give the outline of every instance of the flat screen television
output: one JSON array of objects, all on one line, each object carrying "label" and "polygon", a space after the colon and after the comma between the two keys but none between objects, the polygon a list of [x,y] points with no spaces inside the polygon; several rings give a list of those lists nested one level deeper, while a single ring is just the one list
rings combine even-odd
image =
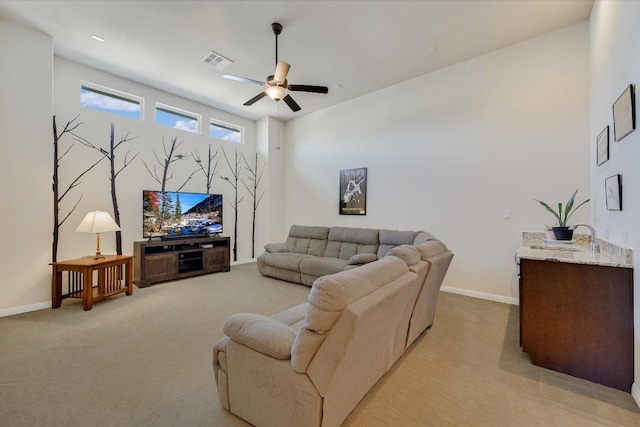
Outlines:
[{"label": "flat screen television", "polygon": [[167,192],[143,190],[143,234],[144,238],[157,237],[164,238],[198,236],[221,233],[223,229],[223,195],[215,194],[180,192]]}]

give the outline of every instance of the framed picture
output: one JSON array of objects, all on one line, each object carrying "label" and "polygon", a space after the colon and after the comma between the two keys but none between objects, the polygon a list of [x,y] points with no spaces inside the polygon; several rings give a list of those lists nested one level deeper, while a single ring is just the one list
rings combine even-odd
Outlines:
[{"label": "framed picture", "polygon": [[339,214],[344,215],[366,215],[367,176],[367,167],[344,170],[340,170],[340,195]]},{"label": "framed picture", "polygon": [[604,130],[597,136],[597,165],[599,166],[609,160],[609,126],[606,126]]},{"label": "framed picture", "polygon": [[613,105],[614,127],[614,138],[617,143],[619,141],[632,132],[635,128],[635,105],[634,86],[630,84],[623,92]]},{"label": "framed picture", "polygon": [[621,175],[617,174],[605,179],[606,202],[606,206],[607,210],[616,211],[622,211],[622,194]]}]

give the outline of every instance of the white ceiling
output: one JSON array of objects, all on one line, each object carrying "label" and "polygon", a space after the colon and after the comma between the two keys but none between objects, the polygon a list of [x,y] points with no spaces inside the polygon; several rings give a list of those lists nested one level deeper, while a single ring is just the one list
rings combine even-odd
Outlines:
[{"label": "white ceiling", "polygon": [[[588,18],[594,0],[450,0],[432,1],[0,1],[0,17],[37,29],[53,37],[55,54],[213,107],[255,120],[267,116],[287,120],[332,106],[363,95]],[[297,92],[290,94],[303,109],[295,114],[283,103],[264,98],[251,107],[242,106],[244,102],[261,92],[262,87],[221,78],[223,74],[232,74],[263,81],[274,71],[275,37],[271,29],[271,22],[280,22],[284,28],[278,39],[279,59],[292,64],[288,79],[291,84],[323,85],[330,87],[328,95]],[[223,73],[200,61],[211,49],[235,62]],[[105,38],[104,44],[93,40],[92,33]]]}]

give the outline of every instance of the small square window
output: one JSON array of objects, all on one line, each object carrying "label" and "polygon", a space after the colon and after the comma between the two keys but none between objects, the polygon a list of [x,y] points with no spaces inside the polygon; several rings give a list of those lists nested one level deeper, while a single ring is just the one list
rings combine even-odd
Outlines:
[{"label": "small square window", "polygon": [[128,94],[112,89],[88,83],[82,83],[80,89],[80,105],[84,107],[140,120],[142,119],[143,103],[143,98]]},{"label": "small square window", "polygon": [[169,106],[164,104],[156,103],[156,123],[160,125],[195,133],[200,133],[200,128],[201,116],[195,113]]},{"label": "small square window", "polygon": [[243,144],[243,128],[238,126],[233,125],[222,122],[211,120],[210,125],[210,135],[211,137],[239,144]]}]

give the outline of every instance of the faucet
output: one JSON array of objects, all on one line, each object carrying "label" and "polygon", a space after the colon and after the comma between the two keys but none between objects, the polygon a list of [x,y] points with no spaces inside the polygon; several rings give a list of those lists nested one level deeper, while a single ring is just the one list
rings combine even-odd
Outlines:
[{"label": "faucet", "polygon": [[593,227],[587,224],[578,224],[574,226],[573,225],[572,230],[575,230],[577,227],[582,226],[589,228],[591,232],[590,241],[590,249],[591,253],[599,253],[600,249],[599,245],[595,242],[595,231]]}]

